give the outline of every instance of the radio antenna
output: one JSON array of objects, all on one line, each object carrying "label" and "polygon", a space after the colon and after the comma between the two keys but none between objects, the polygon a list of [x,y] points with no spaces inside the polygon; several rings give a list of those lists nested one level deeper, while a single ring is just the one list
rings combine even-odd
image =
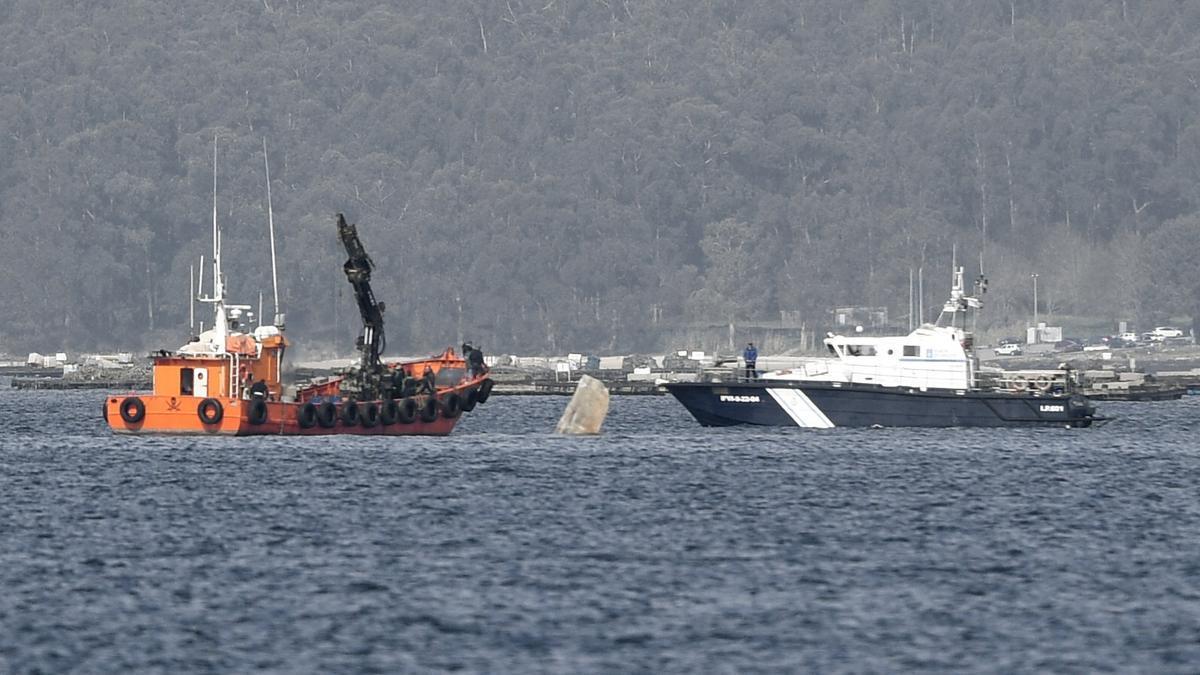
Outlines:
[{"label": "radio antenna", "polygon": [[273,214],[271,194],[271,183],[266,139],[264,135],[263,144],[264,165],[266,176],[266,184],[268,215],[271,252],[271,263],[273,290],[274,324],[278,326],[283,322],[279,305],[278,280],[277,276],[276,255],[275,232],[273,224]]}]

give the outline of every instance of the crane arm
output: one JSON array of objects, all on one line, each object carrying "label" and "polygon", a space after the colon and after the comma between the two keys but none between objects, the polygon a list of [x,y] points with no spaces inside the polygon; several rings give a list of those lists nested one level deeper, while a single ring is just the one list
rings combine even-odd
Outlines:
[{"label": "crane arm", "polygon": [[337,216],[338,235],[348,256],[343,268],[347,278],[353,288],[363,327],[358,348],[361,352],[360,375],[365,390],[370,389],[369,380],[377,377],[382,368],[380,357],[385,345],[383,312],[384,305],[376,301],[370,283],[371,272],[374,267],[373,262],[366,252],[358,236],[355,225],[347,223],[342,213]]}]

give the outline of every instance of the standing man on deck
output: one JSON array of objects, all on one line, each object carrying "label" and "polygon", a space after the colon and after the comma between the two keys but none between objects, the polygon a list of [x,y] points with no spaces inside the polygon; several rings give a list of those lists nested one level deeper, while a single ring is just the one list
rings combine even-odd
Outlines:
[{"label": "standing man on deck", "polygon": [[746,347],[743,352],[743,358],[745,365],[745,377],[749,380],[756,379],[756,372],[757,350],[752,342],[748,342]]},{"label": "standing man on deck", "polygon": [[487,372],[487,368],[484,362],[484,357],[482,351],[478,346],[474,346],[467,356],[468,370],[468,377],[472,378],[481,376]]}]

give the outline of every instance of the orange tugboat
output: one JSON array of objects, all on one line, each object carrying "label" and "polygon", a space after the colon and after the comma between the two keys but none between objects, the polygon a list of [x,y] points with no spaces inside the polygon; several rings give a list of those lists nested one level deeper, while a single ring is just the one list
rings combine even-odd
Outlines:
[{"label": "orange tugboat", "polygon": [[214,325],[174,352],[162,349],[153,356],[153,393],[108,396],[104,408],[105,420],[116,433],[140,434],[307,435],[349,434],[372,435],[448,435],[461,415],[489,399],[493,381],[483,372],[469,372],[467,361],[450,347],[436,357],[398,363],[384,363],[380,357],[384,343],[383,320],[384,304],[376,302],[369,283],[373,264],[358,238],[356,228],[338,214],[337,230],[349,257],[343,268],[354,290],[364,325],[358,343],[360,363],[343,375],[294,387],[285,387],[282,380],[283,355],[290,343],[284,336],[283,315],[276,315],[274,325],[261,325],[249,332],[241,332],[241,319],[250,306],[226,304],[224,296],[225,281],[221,270],[220,239],[214,207],[213,285],[211,296],[198,299],[214,305]]}]

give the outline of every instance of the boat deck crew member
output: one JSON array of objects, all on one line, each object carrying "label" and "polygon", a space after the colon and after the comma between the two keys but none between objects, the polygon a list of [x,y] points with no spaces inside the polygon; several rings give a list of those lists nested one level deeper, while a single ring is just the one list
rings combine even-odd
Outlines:
[{"label": "boat deck crew member", "polygon": [[421,392],[432,395],[436,392],[436,386],[435,375],[431,367],[427,365],[424,369],[423,375],[421,379]]},{"label": "boat deck crew member", "polygon": [[743,359],[745,363],[745,375],[746,379],[756,379],[757,374],[756,372],[757,350],[752,342],[748,342],[746,347],[743,352]]},{"label": "boat deck crew member", "polygon": [[469,379],[485,374],[488,370],[484,362],[483,353],[479,347],[472,347],[470,351],[466,356],[468,365],[468,370],[467,374]]}]

